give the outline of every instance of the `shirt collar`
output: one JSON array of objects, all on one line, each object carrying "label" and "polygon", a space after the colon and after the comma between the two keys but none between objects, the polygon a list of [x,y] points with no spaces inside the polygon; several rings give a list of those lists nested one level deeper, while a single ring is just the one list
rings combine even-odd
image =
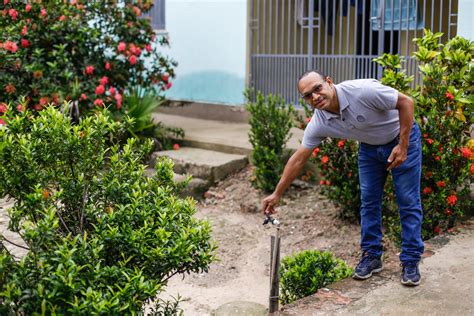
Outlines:
[{"label": "shirt collar", "polygon": [[349,103],[344,92],[337,86],[339,85],[335,85],[335,87],[338,99],[340,109],[340,113],[338,114],[323,110],[321,111],[326,119],[327,120],[340,117],[342,115],[342,111],[346,109],[349,105]]}]

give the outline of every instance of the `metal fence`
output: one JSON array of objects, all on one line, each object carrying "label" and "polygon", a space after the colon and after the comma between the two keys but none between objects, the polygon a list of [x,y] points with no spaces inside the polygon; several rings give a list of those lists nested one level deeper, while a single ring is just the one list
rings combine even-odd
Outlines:
[{"label": "metal fence", "polygon": [[415,83],[420,81],[416,62],[412,55],[416,48],[413,39],[423,36],[423,28],[429,29],[434,32],[443,32],[442,42],[456,35],[458,0],[453,0],[254,0],[250,2],[251,53],[250,60],[250,85],[265,94],[280,94],[289,102],[296,104],[298,100],[296,85],[299,75],[310,69],[317,69],[332,77],[335,82],[359,78],[381,78],[381,68],[371,60],[385,53],[399,54],[405,58],[404,67],[409,75],[415,75]]}]

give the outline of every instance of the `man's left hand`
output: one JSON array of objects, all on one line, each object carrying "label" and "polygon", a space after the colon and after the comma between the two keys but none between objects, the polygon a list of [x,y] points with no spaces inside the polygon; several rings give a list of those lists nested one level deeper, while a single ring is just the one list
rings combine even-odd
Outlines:
[{"label": "man's left hand", "polygon": [[388,161],[387,170],[391,170],[400,166],[407,158],[407,150],[406,146],[402,146],[398,143],[393,149],[387,161]]}]

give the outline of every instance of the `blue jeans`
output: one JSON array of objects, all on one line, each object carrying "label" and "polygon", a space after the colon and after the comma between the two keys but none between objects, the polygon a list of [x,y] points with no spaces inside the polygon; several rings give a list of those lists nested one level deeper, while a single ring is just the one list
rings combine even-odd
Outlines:
[{"label": "blue jeans", "polygon": [[[397,168],[391,170],[400,217],[402,232],[402,241],[400,259],[402,263],[413,261],[419,261],[424,250],[424,245],[421,237],[422,211],[420,193],[421,161],[422,154],[420,132],[416,122],[412,126],[407,154],[407,159]],[[382,252],[382,212],[381,208],[384,185],[387,175],[387,160],[392,150],[398,143],[398,137],[393,141],[384,145],[372,145],[361,143],[359,147],[359,155],[358,160],[361,196],[361,249],[370,255],[381,256]]]}]

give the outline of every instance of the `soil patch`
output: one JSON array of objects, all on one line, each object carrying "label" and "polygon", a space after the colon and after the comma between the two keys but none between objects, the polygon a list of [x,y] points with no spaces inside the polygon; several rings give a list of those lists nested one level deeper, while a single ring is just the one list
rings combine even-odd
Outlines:
[{"label": "soil patch", "polygon": [[[262,226],[264,218],[260,211],[260,204],[265,195],[251,186],[252,167],[248,167],[226,178],[208,191],[205,199],[198,204],[197,217],[209,220],[213,228],[213,236],[218,245],[218,260],[211,265],[209,273],[194,274],[184,277],[176,277],[171,279],[166,290],[166,295],[177,297],[178,293],[184,299],[180,306],[184,309],[185,315],[203,315],[210,314],[221,305],[234,301],[250,301],[268,306],[269,282],[270,238],[275,232],[275,228],[268,225]],[[358,262],[360,255],[359,241],[360,237],[360,227],[358,223],[344,221],[339,218],[337,208],[326,198],[320,194],[319,186],[300,182],[296,186],[292,185],[285,195],[278,209],[277,217],[281,223],[281,257],[307,249],[328,250],[352,266]],[[384,264],[388,271],[398,265],[398,255],[395,245],[384,239]]]}]

